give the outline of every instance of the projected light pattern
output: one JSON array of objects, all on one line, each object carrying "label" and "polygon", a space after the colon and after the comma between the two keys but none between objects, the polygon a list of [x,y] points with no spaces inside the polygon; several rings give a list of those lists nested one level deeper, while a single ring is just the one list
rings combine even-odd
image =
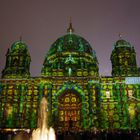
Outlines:
[{"label": "projected light pattern", "polygon": [[[31,77],[29,72],[30,58],[27,45],[21,41],[18,41],[14,43],[7,53],[6,61],[6,65],[2,73],[2,79],[0,79],[0,129],[33,129],[37,128],[38,117],[38,109],[42,97],[46,98],[48,102],[48,126],[51,126],[56,129],[60,129],[65,131],[70,129],[79,130],[95,129],[102,130],[123,129],[128,130],[140,128],[140,84],[139,82],[140,72],[136,62],[136,54],[133,46],[129,42],[122,39],[118,40],[115,44],[111,55],[112,69],[112,76],[99,76],[99,69],[97,57],[95,51],[86,40],[78,35],[74,34],[74,30],[71,22],[67,34],[59,38],[53,43],[45,57],[45,58],[41,72],[41,76],[37,77]],[[134,82],[130,81],[132,79],[138,79]]]}]

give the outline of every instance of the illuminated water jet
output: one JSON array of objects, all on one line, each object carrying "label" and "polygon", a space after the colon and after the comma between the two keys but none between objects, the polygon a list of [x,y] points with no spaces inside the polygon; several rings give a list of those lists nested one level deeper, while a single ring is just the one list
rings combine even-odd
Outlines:
[{"label": "illuminated water jet", "polygon": [[45,97],[43,97],[40,104],[40,107],[38,119],[38,128],[35,130],[33,130],[31,140],[53,140],[57,139],[55,137],[55,132],[53,128],[48,128],[48,105],[47,101]]}]

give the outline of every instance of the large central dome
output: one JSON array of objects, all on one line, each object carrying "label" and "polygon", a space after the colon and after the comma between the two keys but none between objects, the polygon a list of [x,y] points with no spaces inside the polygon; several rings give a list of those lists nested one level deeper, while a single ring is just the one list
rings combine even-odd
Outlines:
[{"label": "large central dome", "polygon": [[70,22],[70,25],[67,31],[67,34],[57,39],[52,45],[46,56],[43,66],[41,74],[43,75],[41,76],[98,76],[98,62],[97,60],[95,51],[92,50],[92,48],[88,42],[83,38],[73,33],[74,29],[73,30],[72,25]]},{"label": "large central dome", "polygon": [[52,55],[58,52],[84,52],[89,54],[92,55],[93,53],[92,47],[90,45],[85,39],[79,36],[72,33],[70,34],[68,34],[61,37],[56,40],[52,45],[48,53],[48,55]]}]

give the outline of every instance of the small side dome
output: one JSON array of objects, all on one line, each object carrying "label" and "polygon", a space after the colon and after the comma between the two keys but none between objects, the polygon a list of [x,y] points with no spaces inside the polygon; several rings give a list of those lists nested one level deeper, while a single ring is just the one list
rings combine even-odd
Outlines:
[{"label": "small side dome", "polygon": [[125,40],[121,39],[117,41],[114,46],[117,47],[132,47],[130,43]]},{"label": "small side dome", "polygon": [[10,52],[15,53],[13,54],[18,53],[28,53],[28,46],[27,46],[25,42],[24,44],[24,42],[20,40],[21,41],[18,41],[14,42],[11,46]]},{"label": "small side dome", "polygon": [[6,56],[6,64],[4,70],[2,72],[2,78],[28,78],[30,75],[29,68],[30,70],[30,62],[31,60],[27,45],[21,40],[19,41],[17,41],[12,44],[10,49],[8,49]]},{"label": "small side dome", "polygon": [[111,56],[110,60],[111,58],[112,66],[112,76],[138,76],[139,74],[136,61],[136,54],[134,48],[130,43],[125,40],[121,38],[117,41],[116,41],[115,45],[113,46],[115,46],[112,52]]},{"label": "small side dome", "polygon": [[27,45],[23,42],[21,41],[17,41],[13,43],[11,47],[11,50],[16,50],[20,49],[24,50],[27,49]]}]

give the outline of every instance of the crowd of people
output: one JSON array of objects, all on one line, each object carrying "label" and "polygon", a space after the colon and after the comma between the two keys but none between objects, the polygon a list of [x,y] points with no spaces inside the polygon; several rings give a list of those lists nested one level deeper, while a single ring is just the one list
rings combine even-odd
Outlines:
[{"label": "crowd of people", "polygon": [[58,131],[56,134],[56,140],[140,140],[140,132],[138,131],[125,131],[121,130],[123,131],[113,131],[109,132],[105,131],[99,131],[95,132],[89,131],[82,131],[78,132],[74,131],[63,131],[65,132]]},{"label": "crowd of people", "polygon": [[[64,131],[59,130],[55,131],[56,133],[56,140],[140,140],[140,130],[130,131],[123,130],[117,131],[80,131],[70,130]],[[28,133],[24,131],[25,132],[21,131],[23,132],[18,132],[15,134],[10,133],[8,134],[0,132],[0,140],[30,140],[31,134],[32,133]]]}]

